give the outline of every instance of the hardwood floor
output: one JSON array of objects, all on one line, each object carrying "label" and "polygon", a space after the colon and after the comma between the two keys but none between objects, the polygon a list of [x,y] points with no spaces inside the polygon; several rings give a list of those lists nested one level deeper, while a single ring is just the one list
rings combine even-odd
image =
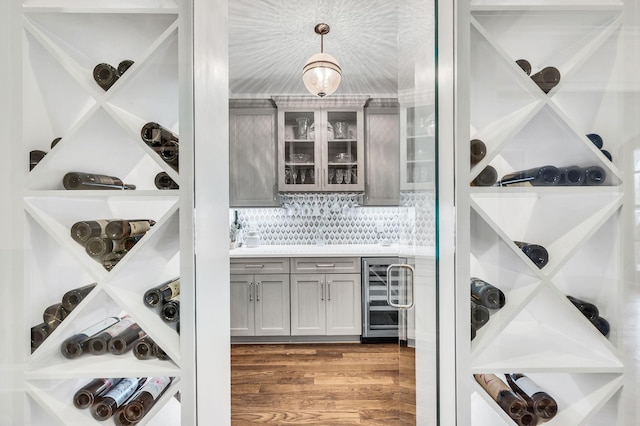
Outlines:
[{"label": "hardwood floor", "polygon": [[231,398],[232,426],[257,424],[286,425],[381,425],[390,426],[415,424],[415,380],[410,373],[414,369],[399,368],[399,360],[413,363],[414,355],[411,349],[403,348],[401,357],[397,344],[272,344],[266,345],[231,345]]}]

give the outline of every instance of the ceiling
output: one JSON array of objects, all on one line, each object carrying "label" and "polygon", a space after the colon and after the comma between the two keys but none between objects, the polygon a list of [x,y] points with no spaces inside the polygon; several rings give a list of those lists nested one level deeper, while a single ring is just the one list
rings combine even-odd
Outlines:
[{"label": "ceiling", "polygon": [[[314,32],[315,25],[322,22],[329,24],[331,32],[324,37],[324,51],[337,59],[343,71],[342,82],[335,95],[363,94],[382,97],[397,96],[402,79],[402,70],[410,69],[415,61],[407,60],[407,56],[412,56],[422,29],[434,27],[429,1],[419,0],[398,1],[384,0],[229,0],[229,55],[230,97],[269,97],[273,95],[308,95],[301,78],[302,69],[308,57],[320,51],[320,36]],[[412,48],[398,49],[401,40],[407,41],[402,44]],[[422,40],[434,38],[423,34]],[[407,79],[414,78],[412,69]]]}]

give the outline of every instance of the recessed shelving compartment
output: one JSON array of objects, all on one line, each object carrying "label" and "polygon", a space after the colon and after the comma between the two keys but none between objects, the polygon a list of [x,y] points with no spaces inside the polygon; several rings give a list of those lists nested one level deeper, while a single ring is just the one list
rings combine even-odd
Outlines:
[{"label": "recessed shelving compartment", "polygon": [[[31,380],[27,383],[27,393],[32,399],[32,403],[37,405],[37,411],[39,415],[32,415],[30,424],[36,426],[51,425],[52,418],[56,420],[58,424],[85,426],[89,425],[112,424],[114,419],[109,419],[105,422],[96,421],[91,415],[89,409],[79,409],[73,406],[73,397],[75,392],[96,376],[88,376],[77,379],[49,380],[45,379]],[[140,424],[163,426],[174,426],[180,424],[181,411],[180,402],[173,396],[180,390],[180,379],[173,376],[167,375],[174,378],[168,389],[163,393],[147,415],[141,420]],[[145,377],[167,376],[166,372]],[[128,376],[132,377],[142,377],[140,376]]]},{"label": "recessed shelving compartment", "polygon": [[[543,424],[551,426],[559,426],[585,424],[601,424],[590,421],[600,415],[601,407],[606,406],[622,386],[622,378],[620,374],[610,373],[587,374],[581,373],[566,373],[551,371],[547,372],[527,374],[533,381],[555,399],[558,406],[558,413],[551,419]],[[485,425],[512,425],[516,424],[498,405],[472,377],[470,387],[474,390],[471,395],[472,425],[476,426]],[[504,382],[504,372],[496,373]],[[505,373],[515,373],[509,370]]]},{"label": "recessed shelving compartment", "polygon": [[[26,185],[30,189],[42,190],[63,189],[62,181],[65,174],[69,172],[81,172],[111,176],[119,178],[126,184],[136,185],[135,191],[125,191],[129,193],[141,190],[156,190],[155,176],[162,171],[172,170],[159,156],[142,141],[138,133],[137,137],[116,123],[104,109],[99,108],[78,128],[60,141],[29,174]],[[97,192],[107,195],[123,191],[102,190]]]},{"label": "recessed shelving compartment", "polygon": [[483,349],[472,353],[472,368],[474,372],[491,373],[505,371],[519,372],[562,371],[589,372],[622,372],[623,366],[617,350],[586,319],[565,297],[552,287],[547,286],[540,289],[493,341]]}]

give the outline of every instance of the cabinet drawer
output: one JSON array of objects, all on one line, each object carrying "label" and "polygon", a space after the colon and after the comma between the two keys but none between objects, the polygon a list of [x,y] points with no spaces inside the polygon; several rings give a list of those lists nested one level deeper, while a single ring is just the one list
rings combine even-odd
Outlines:
[{"label": "cabinet drawer", "polygon": [[261,258],[239,259],[232,259],[230,261],[230,274],[272,274],[289,273],[289,258]]},{"label": "cabinet drawer", "polygon": [[291,273],[360,273],[360,257],[337,257],[335,258],[291,258]]}]

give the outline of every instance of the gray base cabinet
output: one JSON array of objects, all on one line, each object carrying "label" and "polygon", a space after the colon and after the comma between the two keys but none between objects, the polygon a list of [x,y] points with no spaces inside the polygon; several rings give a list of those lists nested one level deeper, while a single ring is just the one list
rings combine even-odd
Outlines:
[{"label": "gray base cabinet", "polygon": [[[257,259],[256,261],[232,262],[230,285],[230,304],[231,308],[230,317],[231,336],[290,336],[290,277],[288,273],[288,259],[280,259],[269,264],[262,262],[266,259]],[[261,272],[281,272],[283,273],[239,274],[233,271],[245,271],[258,268]],[[283,266],[280,270],[275,267],[279,265]]]}]

